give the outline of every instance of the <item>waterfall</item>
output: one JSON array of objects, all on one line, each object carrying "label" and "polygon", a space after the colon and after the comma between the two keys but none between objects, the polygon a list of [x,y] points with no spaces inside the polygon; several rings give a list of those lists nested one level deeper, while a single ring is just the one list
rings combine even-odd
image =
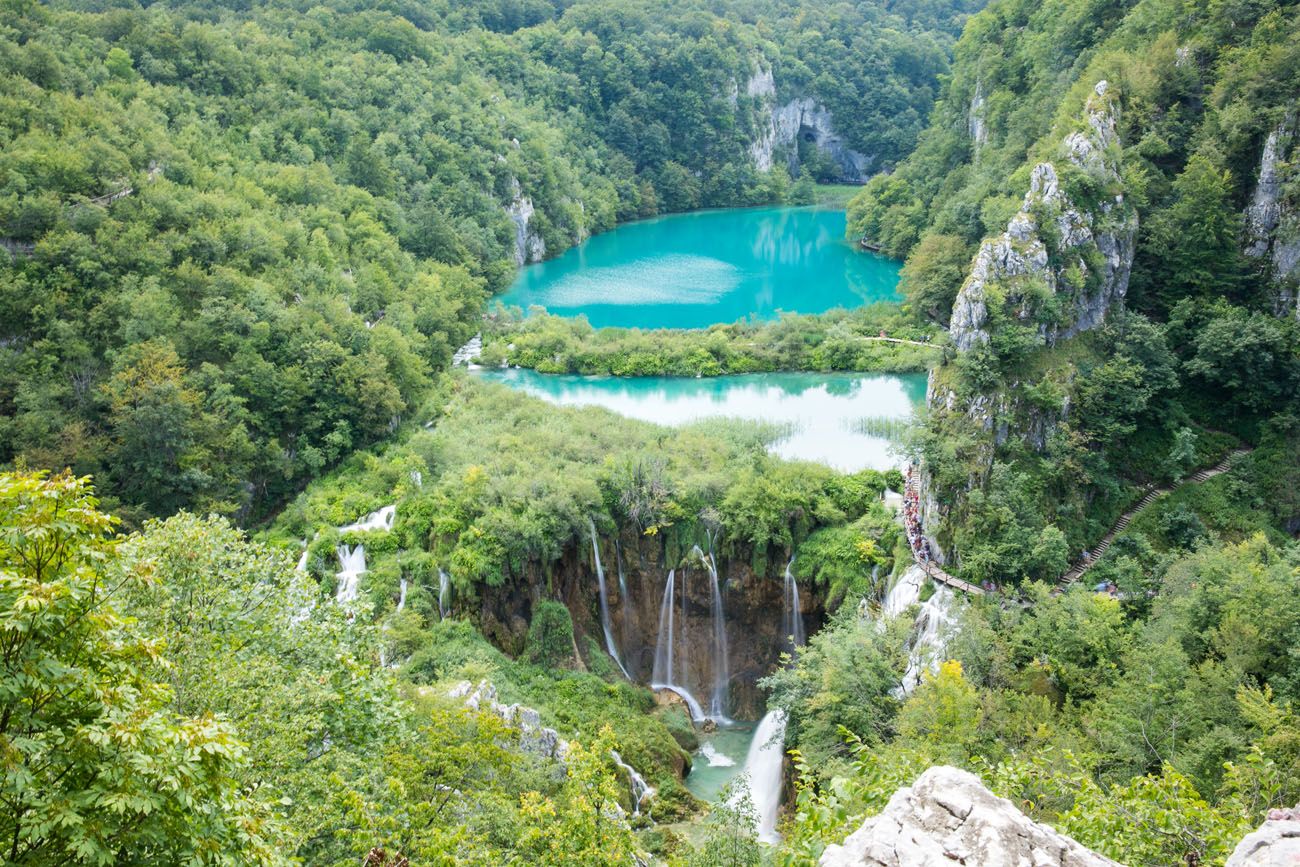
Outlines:
[{"label": "waterfall", "polygon": [[305,572],[307,568],[309,551],[305,547],[295,567],[297,572]]},{"label": "waterfall", "polygon": [[882,603],[881,610],[882,617],[897,617],[919,601],[921,587],[926,578],[925,574],[920,567],[913,565],[908,568],[889,591]]},{"label": "waterfall", "polygon": [[[786,724],[786,713],[779,709],[768,712],[759,723],[749,749],[742,772],[756,813],[755,829],[759,840],[765,843],[774,844],[779,842],[780,838],[775,829],[780,802],[783,779],[784,739]],[[733,794],[733,803],[739,798]]]},{"label": "waterfall", "polygon": [[687,689],[677,684],[674,677],[674,646],[675,632],[674,627],[675,609],[674,605],[675,581],[675,570],[670,570],[666,584],[661,606],[659,628],[651,680],[651,689],[669,689],[681,697],[686,704],[693,720],[697,721],[704,718],[704,713],[701,705]]},{"label": "waterfall", "polygon": [[446,619],[449,613],[448,604],[448,597],[450,586],[449,575],[441,569],[441,567],[438,571],[439,577],[439,589],[438,604],[441,619]]},{"label": "waterfall", "polygon": [[784,576],[783,599],[783,624],[782,641],[789,641],[789,647],[792,652],[805,644],[806,638],[800,606],[799,593],[796,580],[792,573],[793,556],[785,568]]},{"label": "waterfall", "polygon": [[[711,582],[711,617],[712,621],[711,660],[714,677],[714,686],[712,691],[709,716],[718,721],[727,721],[726,708],[730,680],[729,673],[729,655],[725,624],[725,613],[717,574],[716,563],[712,553],[707,555],[696,545],[693,550],[706,566]],[[710,537],[710,549],[713,541]]]},{"label": "waterfall", "polygon": [[922,606],[917,618],[914,635],[909,652],[909,661],[900,690],[902,696],[909,694],[920,684],[924,671],[937,672],[941,655],[944,651],[948,637],[954,625],[952,606],[955,597],[953,592],[948,586],[938,586],[934,593]]},{"label": "waterfall", "polygon": [[337,573],[338,585],[335,599],[340,603],[345,604],[354,601],[358,594],[360,576],[366,571],[366,565],[364,545],[359,544],[352,548],[342,543],[337,549],[341,570]]},{"label": "waterfall", "polygon": [[610,753],[616,765],[628,774],[632,798],[634,816],[639,815],[642,803],[648,798],[654,795],[655,791],[634,768],[627,764],[616,750],[611,750]]},{"label": "waterfall", "polygon": [[392,529],[395,521],[395,505],[389,505],[367,515],[355,523],[339,527],[339,533],[374,531],[379,530],[388,531]]},{"label": "waterfall", "polygon": [[605,639],[606,649],[624,675],[630,680],[632,679],[622,661],[613,637],[607,597],[607,591],[604,572],[599,550],[597,533],[594,520],[589,517],[588,522],[590,530],[594,561],[598,579],[601,623]]},{"label": "waterfall", "polygon": [[404,608],[406,602],[408,587],[408,582],[406,578],[401,578],[400,583],[399,600],[396,608],[396,612],[401,612]]},{"label": "waterfall", "polygon": [[615,544],[616,565],[618,577],[622,610],[623,614],[622,625],[622,637],[626,644],[628,632],[632,630],[633,621],[630,601],[624,569],[623,559],[618,534],[614,536]]}]

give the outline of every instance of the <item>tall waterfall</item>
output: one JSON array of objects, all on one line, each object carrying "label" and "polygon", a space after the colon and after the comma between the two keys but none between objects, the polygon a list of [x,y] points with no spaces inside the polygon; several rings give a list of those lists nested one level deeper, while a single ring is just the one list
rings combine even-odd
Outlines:
[{"label": "tall waterfall", "polygon": [[360,577],[366,570],[366,565],[364,545],[359,544],[352,548],[345,544],[340,544],[337,549],[340,565],[340,570],[337,574],[338,581],[336,600],[340,603],[349,603],[356,600],[358,594]]},{"label": "tall waterfall", "polygon": [[589,517],[588,522],[590,531],[594,561],[598,579],[601,623],[605,639],[606,649],[624,675],[630,680],[632,679],[622,661],[613,637],[607,597],[607,590],[604,571],[600,556],[597,533],[594,520]]},{"label": "tall waterfall", "polygon": [[783,710],[778,709],[768,712],[758,724],[745,761],[743,772],[756,815],[755,829],[759,840],[773,845],[780,841],[780,835],[775,831],[780,802],[783,779],[784,742],[786,726],[786,716]]},{"label": "tall waterfall", "polygon": [[675,678],[674,664],[675,626],[675,571],[670,569],[661,606],[659,628],[650,686],[654,689],[669,689],[679,695],[687,705],[693,720],[698,721],[704,719],[705,715],[699,702],[685,687],[678,684]]},{"label": "tall waterfall", "polygon": [[448,602],[448,598],[450,586],[449,576],[443,569],[439,568],[438,572],[439,576],[439,591],[438,602],[440,618],[445,620],[449,613]]},{"label": "tall waterfall", "polygon": [[[709,716],[717,721],[726,720],[726,707],[730,682],[729,667],[729,654],[725,623],[725,615],[714,556],[712,551],[707,555],[696,545],[693,550],[705,565],[711,579],[711,609],[712,631],[710,646],[712,668],[714,675],[714,684],[711,696]],[[712,541],[710,537],[710,549],[712,549]]]},{"label": "tall waterfall", "polygon": [[792,572],[793,556],[785,568],[784,576],[783,599],[783,617],[782,640],[789,643],[789,649],[792,651],[804,645],[806,641],[804,625],[800,607],[799,591],[797,586],[797,582]]},{"label": "tall waterfall", "polygon": [[621,546],[617,533],[614,538],[615,544],[615,556],[623,618],[623,637],[625,642],[629,631],[632,627],[633,621],[629,594],[625,574]]},{"label": "tall waterfall", "polygon": [[640,815],[641,807],[644,801],[655,794],[655,789],[646,782],[642,775],[624,761],[617,750],[611,750],[610,754],[617,766],[628,774],[633,806],[633,816]]}]

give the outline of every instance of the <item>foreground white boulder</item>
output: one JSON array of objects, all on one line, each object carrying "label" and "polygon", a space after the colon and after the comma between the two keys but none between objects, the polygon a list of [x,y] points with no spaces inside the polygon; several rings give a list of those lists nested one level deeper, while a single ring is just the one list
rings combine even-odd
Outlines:
[{"label": "foreground white boulder", "polygon": [[1267,820],[1254,832],[1244,838],[1236,847],[1226,863],[1226,867],[1293,867],[1300,864],[1300,805],[1295,808],[1270,811]]},{"label": "foreground white boulder", "polygon": [[1116,867],[1118,863],[1095,853],[1070,838],[1025,816],[1008,800],[995,796],[972,774],[946,765],[929,768],[909,787],[897,790],[881,813],[869,819],[841,845],[829,846],[820,859],[821,867],[995,867]]}]

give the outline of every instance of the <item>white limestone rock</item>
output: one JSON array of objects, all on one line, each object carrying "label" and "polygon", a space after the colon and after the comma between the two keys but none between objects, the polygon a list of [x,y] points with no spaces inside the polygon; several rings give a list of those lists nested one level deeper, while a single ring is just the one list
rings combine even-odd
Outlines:
[{"label": "white limestone rock", "polygon": [[898,790],[880,814],[868,820],[841,845],[827,847],[819,862],[822,867],[1032,867],[1117,867],[1117,863],[1094,852],[1048,826],[1034,822],[1008,801],[991,794],[974,775],[953,767],[939,766],[928,769],[910,786]]},{"label": "white limestone rock", "polygon": [[468,680],[459,682],[446,693],[449,697],[455,699],[464,699],[463,705],[473,711],[494,714],[519,731],[518,746],[522,751],[564,763],[568,752],[568,743],[553,729],[541,725],[540,714],[534,709],[515,704],[505,705],[497,701],[497,691],[491,681],[483,680],[476,687]]},{"label": "white limestone rock", "polygon": [[791,174],[797,174],[797,142],[800,135],[811,136],[816,147],[832,159],[840,169],[840,180],[851,183],[865,183],[869,178],[875,159],[851,148],[834,130],[832,113],[810,97],[796,98],[782,105],[776,105],[776,84],[771,70],[760,66],[747,82],[745,92],[747,96],[760,100],[767,114],[757,139],[751,144],[750,151],[755,168],[760,171],[770,171],[779,152],[787,157]]},{"label": "white limestone rock", "polygon": [[1289,112],[1268,135],[1262,152],[1256,188],[1245,214],[1246,234],[1245,255],[1261,261],[1262,267],[1276,287],[1275,308],[1280,314],[1296,306],[1296,284],[1300,277],[1300,217],[1287,208],[1283,194],[1289,177],[1294,156],[1296,117]]},{"label": "white limestone rock", "polygon": [[544,240],[531,224],[535,211],[531,198],[523,195],[519,182],[512,178],[511,182],[512,198],[511,203],[504,209],[514,226],[514,259],[517,266],[538,262],[545,257],[546,249]]},{"label": "white limestone rock", "polygon": [[1225,867],[1293,867],[1300,864],[1300,805],[1296,808],[1270,811],[1268,818],[1256,831],[1243,838],[1226,862]]},{"label": "white limestone rock", "polygon": [[[1111,306],[1126,295],[1135,245],[1137,217],[1118,195],[1092,210],[1085,210],[1070,199],[1060,180],[1056,167],[1049,161],[1035,165],[1023,203],[1002,234],[985,240],[974,258],[971,269],[955,301],[949,328],[951,340],[959,351],[968,351],[988,341],[986,299],[990,284],[998,284],[998,296],[1005,298],[1023,320],[1033,316],[1033,294],[1044,291],[1069,295],[1071,315],[1060,331],[1040,325],[1042,340],[1048,344],[1100,326]],[[1118,184],[1120,175],[1113,146],[1118,142],[1116,109],[1105,80],[1098,83],[1085,113],[1086,130],[1067,134],[1061,145],[1062,158],[1105,184]],[[1040,230],[1039,219],[1050,220],[1064,267],[1051,268]],[[1099,253],[1103,271],[1090,282],[1088,259],[1083,253],[1091,246]],[[1085,278],[1082,287],[1071,284],[1069,268]]]}]

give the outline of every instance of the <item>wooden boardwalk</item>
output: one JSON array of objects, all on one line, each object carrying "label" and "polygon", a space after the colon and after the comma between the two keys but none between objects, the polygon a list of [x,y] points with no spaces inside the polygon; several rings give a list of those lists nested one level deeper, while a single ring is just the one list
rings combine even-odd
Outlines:
[{"label": "wooden boardwalk", "polygon": [[1252,450],[1248,448],[1240,448],[1232,452],[1216,465],[1198,471],[1172,486],[1154,488],[1149,488],[1142,498],[1121,516],[1091,551],[1088,559],[1075,565],[1060,578],[1059,585],[1064,586],[1080,579],[1096,564],[1107,551],[1116,537],[1128,527],[1134,517],[1147,508],[1159,498],[1188,483],[1200,483],[1228,471],[1237,458]]},{"label": "wooden boardwalk", "polygon": [[[907,510],[910,505],[919,515],[919,491],[913,474],[909,472],[906,480],[904,500],[903,523],[908,536],[909,546],[913,553],[913,560],[926,574],[934,580],[973,595],[981,595],[985,592],[982,588],[951,575],[928,558],[920,555],[916,547],[911,544],[914,537],[920,535],[920,528],[910,521]],[[921,546],[928,545],[921,536]]]}]

